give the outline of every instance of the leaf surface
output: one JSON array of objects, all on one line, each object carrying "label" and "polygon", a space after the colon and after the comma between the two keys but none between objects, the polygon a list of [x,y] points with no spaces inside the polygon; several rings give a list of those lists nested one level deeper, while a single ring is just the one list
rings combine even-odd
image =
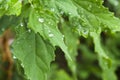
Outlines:
[{"label": "leaf surface", "polygon": [[71,60],[71,58],[68,52],[66,45],[64,43],[63,38],[64,38],[60,31],[58,29],[58,25],[57,27],[58,23],[58,19],[55,17],[57,16],[55,16],[51,13],[49,11],[45,11],[37,12],[34,10],[32,12],[31,10],[29,21],[29,28],[30,28],[37,33],[37,32],[41,34],[40,35],[44,37],[44,39],[45,39],[49,40],[52,44],[54,46],[59,46],[65,53],[67,57]]},{"label": "leaf surface", "polygon": [[26,31],[26,30],[22,28],[18,28],[19,30],[18,29],[18,34],[17,39],[14,41],[13,46],[13,50],[14,48],[13,54],[20,60],[25,71],[25,73],[30,80],[45,80],[47,77],[47,72],[49,71],[50,67],[50,62],[54,60],[55,55],[54,54],[54,47],[50,45],[47,41],[43,40],[43,38],[38,34],[33,33],[35,32]]},{"label": "leaf surface", "polygon": [[74,17],[70,18],[72,24],[73,22],[73,20],[76,24],[77,25],[73,24],[78,27],[77,28],[77,29],[80,34],[84,36],[84,35],[88,35],[90,33],[88,32],[98,31],[100,27],[103,32],[106,29],[111,30],[113,32],[120,31],[120,22],[119,24],[120,20],[118,18],[114,17],[113,13],[109,12],[107,8],[106,8],[101,4],[103,4],[103,0],[78,0],[80,1],[76,0],[72,0],[75,6],[77,6],[77,10],[79,15],[79,17],[75,17],[74,19]]}]

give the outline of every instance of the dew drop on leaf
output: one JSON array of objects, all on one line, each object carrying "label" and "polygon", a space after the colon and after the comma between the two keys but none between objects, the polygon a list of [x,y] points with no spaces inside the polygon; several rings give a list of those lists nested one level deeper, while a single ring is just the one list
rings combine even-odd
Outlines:
[{"label": "dew drop on leaf", "polygon": [[24,69],[24,65],[22,64],[21,65]]},{"label": "dew drop on leaf", "polygon": [[62,35],[62,39],[63,41],[65,36],[63,35]]},{"label": "dew drop on leaf", "polygon": [[43,18],[39,18],[38,20],[41,24],[42,22],[43,24],[44,20]]},{"label": "dew drop on leaf", "polygon": [[29,28],[28,30],[29,34],[31,31]]},{"label": "dew drop on leaf", "polygon": [[49,37],[53,37],[55,35],[51,33],[50,32]]},{"label": "dew drop on leaf", "polygon": [[17,59],[16,56],[13,56],[13,59]]},{"label": "dew drop on leaf", "polygon": [[20,26],[23,27],[24,26],[23,23],[20,23]]}]

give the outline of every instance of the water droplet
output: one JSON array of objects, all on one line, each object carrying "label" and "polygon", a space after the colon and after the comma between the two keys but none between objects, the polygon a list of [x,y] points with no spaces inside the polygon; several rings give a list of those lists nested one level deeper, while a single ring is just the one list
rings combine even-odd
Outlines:
[{"label": "water droplet", "polygon": [[42,23],[44,22],[44,19],[43,18],[39,18],[38,21]]},{"label": "water droplet", "polygon": [[53,37],[55,35],[51,33],[50,32],[49,37]]},{"label": "water droplet", "polygon": [[62,40],[64,40],[64,35],[62,35]]},{"label": "water droplet", "polygon": [[24,26],[23,23],[20,23],[20,26],[23,27]]},{"label": "water droplet", "polygon": [[31,31],[31,29],[28,29],[29,34]]},{"label": "water droplet", "polygon": [[24,68],[24,66],[22,62],[21,66]]},{"label": "water droplet", "polygon": [[17,59],[16,56],[13,56],[13,59]]}]

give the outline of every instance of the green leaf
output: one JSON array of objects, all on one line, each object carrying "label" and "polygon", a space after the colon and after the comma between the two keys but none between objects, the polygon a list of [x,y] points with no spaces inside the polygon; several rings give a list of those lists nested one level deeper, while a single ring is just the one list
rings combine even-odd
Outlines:
[{"label": "green leaf", "polygon": [[112,66],[112,62],[111,58],[107,55],[103,48],[102,48],[100,40],[100,36],[101,30],[97,31],[99,32],[91,32],[90,34],[93,39],[93,40],[95,47],[95,52],[99,53],[98,54],[100,65],[103,70],[105,70],[111,67]]},{"label": "green leaf", "polygon": [[58,8],[62,10],[60,11],[63,12],[64,14],[64,12],[72,16],[79,16],[77,11],[77,7],[73,4],[72,0],[55,0],[55,3]]},{"label": "green leaf", "polygon": [[[71,0],[43,0],[45,1],[41,1],[41,3],[42,7],[44,3],[44,7],[46,10],[46,8],[51,11],[51,12],[55,13],[60,16],[64,13],[65,13],[71,16],[79,16],[77,11],[77,7],[75,6]],[[47,6],[48,7],[46,7],[46,6]]]},{"label": "green leaf", "polygon": [[119,24],[120,20],[118,18],[114,17],[113,13],[109,12],[107,8],[103,7],[102,2],[103,4],[103,0],[78,0],[80,1],[76,0],[73,0],[75,6],[77,6],[78,10],[77,8],[79,15],[79,17],[75,17],[75,20],[74,18],[73,20],[74,17],[70,18],[72,24],[74,20],[75,24],[76,23],[76,25],[74,24],[76,27],[77,25],[77,30],[78,30],[80,34],[84,36],[84,34],[87,35],[90,33],[88,32],[95,31],[99,30],[100,27],[103,32],[105,29],[109,29],[113,32],[120,31],[120,22]]},{"label": "green leaf", "polygon": [[99,64],[102,69],[103,70],[102,75],[103,80],[117,80],[117,79],[114,72],[115,70],[115,65],[113,61],[115,61],[113,59],[108,56],[110,55],[107,55],[105,51],[102,47],[100,41],[100,32],[102,31],[98,31],[98,33],[92,32],[90,34],[93,39],[93,41],[95,45],[95,52],[99,53],[98,54],[98,56]]},{"label": "green leaf", "polygon": [[50,62],[53,61],[55,56],[54,55],[54,47],[50,45],[47,41],[43,40],[43,39],[39,34],[35,34],[35,33],[29,30],[27,31],[22,27],[16,29],[18,29],[17,39],[14,41],[13,46],[13,50],[14,48],[13,53],[15,57],[16,57],[20,60],[25,71],[25,73],[30,80],[46,80],[47,76],[47,72],[49,71],[50,67]]},{"label": "green leaf", "polygon": [[30,14],[29,21],[29,28],[30,28],[37,33],[37,32],[41,34],[40,35],[44,37],[44,39],[49,40],[52,44],[54,46],[59,46],[65,53],[67,57],[71,60],[71,58],[68,52],[66,45],[64,43],[63,38],[64,38],[62,34],[60,32],[57,27],[58,21],[58,19],[53,14],[48,11],[43,11],[45,10],[38,11],[33,9]]},{"label": "green leaf", "polygon": [[8,15],[17,15],[17,16],[21,13],[22,1],[23,0],[4,0],[0,1],[0,17],[5,14]]},{"label": "green leaf", "polygon": [[78,44],[79,39],[78,41],[78,35],[73,32],[72,29],[71,25],[70,24],[66,22],[67,23],[63,22],[62,24],[61,31],[64,35],[64,39],[66,44],[68,48],[69,54],[71,57],[73,61],[72,62],[68,60],[70,59],[67,59],[68,65],[71,70],[73,74],[74,79],[76,80],[77,76],[76,72],[77,72],[76,58],[77,54],[77,47],[79,43]]}]

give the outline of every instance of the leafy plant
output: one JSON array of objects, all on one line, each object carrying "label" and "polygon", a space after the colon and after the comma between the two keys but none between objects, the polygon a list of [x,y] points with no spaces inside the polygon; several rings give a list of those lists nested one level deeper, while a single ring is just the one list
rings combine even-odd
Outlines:
[{"label": "leafy plant", "polygon": [[[16,61],[16,63],[20,63],[24,70],[22,73],[25,73],[26,77],[23,78],[25,79],[36,80],[67,80],[87,79],[91,73],[97,76],[98,79],[109,80],[117,80],[116,73],[115,75],[115,71],[119,66],[119,47],[119,43],[120,19],[114,16],[114,14],[107,9],[107,8],[103,6],[103,0],[0,0],[0,32],[2,36],[3,32],[9,28],[15,35],[14,41],[11,47],[12,47],[11,50]],[[57,48],[61,49],[64,53],[67,61],[68,67],[70,70],[70,74],[66,73],[63,69],[59,70],[58,71],[58,67],[52,68],[54,69],[50,68],[51,61],[52,62],[55,60],[55,50],[57,50],[56,55],[60,54],[59,53],[59,51],[55,48]],[[81,53],[82,59],[79,59],[84,61],[81,65],[78,58]],[[99,66],[99,68],[97,64],[95,64],[92,66],[95,61],[98,61]],[[53,79],[52,77],[53,75],[57,76]],[[52,63],[58,65],[60,63]],[[70,78],[69,74],[72,75]]]}]

